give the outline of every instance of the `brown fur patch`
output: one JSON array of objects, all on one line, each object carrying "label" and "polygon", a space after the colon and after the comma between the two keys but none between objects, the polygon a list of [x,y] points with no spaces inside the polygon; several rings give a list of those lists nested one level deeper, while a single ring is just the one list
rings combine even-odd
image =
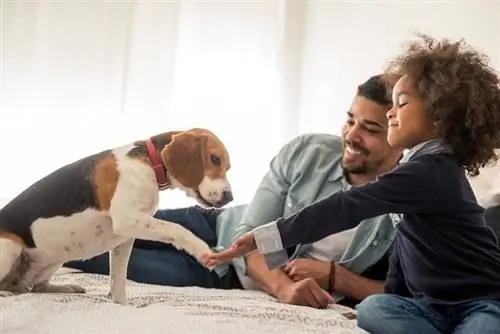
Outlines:
[{"label": "brown fur patch", "polygon": [[204,177],[204,164],[202,150],[204,146],[204,138],[195,135],[188,132],[184,132],[174,136],[172,142],[166,146],[161,152],[162,159],[164,163],[166,170],[185,186],[192,188],[197,187]]},{"label": "brown fur patch", "polygon": [[111,200],[115,192],[119,176],[115,155],[111,154],[106,157],[97,163],[94,171],[93,180],[94,191],[97,201],[99,210],[107,212],[110,208]]},{"label": "brown fur patch", "polygon": [[[185,186],[191,188],[197,188],[204,176],[214,179],[219,178],[225,178],[227,171],[230,167],[229,155],[222,141],[213,133],[206,129],[194,128],[172,136],[172,142],[165,146],[161,153],[164,164],[169,173],[178,180]],[[212,162],[211,155],[215,155],[221,161],[220,165],[216,165]]]},{"label": "brown fur patch", "polygon": [[[230,168],[230,161],[228,152],[221,140],[217,137],[211,132],[207,130],[198,130],[202,136],[206,136],[205,146],[203,151],[204,155],[205,167],[205,176],[206,176],[212,179],[221,178],[226,178],[226,173]],[[214,165],[211,161],[211,155],[215,155],[219,158],[221,162],[220,166]]]},{"label": "brown fur patch", "polygon": [[18,236],[10,232],[0,230],[0,238],[7,239],[19,244],[23,246],[26,246],[25,242]]}]

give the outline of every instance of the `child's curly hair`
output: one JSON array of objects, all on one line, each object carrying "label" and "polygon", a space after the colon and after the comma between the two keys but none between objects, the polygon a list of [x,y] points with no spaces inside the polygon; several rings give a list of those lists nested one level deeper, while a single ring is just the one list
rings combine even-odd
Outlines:
[{"label": "child's curly hair", "polygon": [[384,77],[391,86],[403,75],[407,75],[414,83],[423,100],[426,108],[435,121],[436,129],[443,140],[454,150],[459,162],[466,170],[471,177],[479,174],[479,169],[498,160],[494,150],[500,147],[500,81],[498,75],[488,64],[488,57],[474,50],[462,39],[458,41],[451,41],[446,39],[438,41],[424,34],[418,34],[422,40],[411,42],[406,52],[392,60],[385,71]]}]

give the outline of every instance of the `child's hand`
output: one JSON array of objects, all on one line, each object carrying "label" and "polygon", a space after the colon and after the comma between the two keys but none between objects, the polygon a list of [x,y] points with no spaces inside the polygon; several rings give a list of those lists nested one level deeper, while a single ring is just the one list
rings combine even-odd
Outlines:
[{"label": "child's hand", "polygon": [[202,256],[202,261],[205,267],[212,268],[224,263],[228,263],[233,259],[242,256],[251,251],[257,249],[254,237],[252,232],[248,232],[233,243],[231,247],[218,253],[214,253],[206,254]]}]

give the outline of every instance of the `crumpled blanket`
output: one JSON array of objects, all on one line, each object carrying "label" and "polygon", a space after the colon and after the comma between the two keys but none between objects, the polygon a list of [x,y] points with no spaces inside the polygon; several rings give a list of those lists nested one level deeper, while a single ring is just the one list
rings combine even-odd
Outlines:
[{"label": "crumpled blanket", "polygon": [[355,314],[354,310],[337,305],[322,310],[282,304],[261,291],[226,290],[206,289],[194,287],[185,288],[169,287],[141,284],[129,281],[128,286],[129,306],[122,306],[111,302],[107,296],[109,287],[107,276],[76,273],[67,273],[54,276],[52,280],[56,283],[78,284],[86,288],[89,292],[80,295],[58,294],[27,294],[11,297],[0,298],[0,334],[7,334],[85,334],[89,333],[122,334],[128,333],[147,334],[169,333],[182,334],[204,333],[233,334],[275,333],[286,334],[321,333],[338,334],[367,333],[357,328],[356,320],[348,319]]}]

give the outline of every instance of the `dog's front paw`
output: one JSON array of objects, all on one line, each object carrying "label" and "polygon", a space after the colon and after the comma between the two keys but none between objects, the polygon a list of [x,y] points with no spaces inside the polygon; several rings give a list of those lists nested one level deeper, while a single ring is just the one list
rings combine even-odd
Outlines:
[{"label": "dog's front paw", "polygon": [[214,266],[210,265],[210,261],[209,260],[210,256],[214,254],[215,253],[211,250],[208,250],[200,256],[197,260],[202,266],[210,271],[214,270]]},{"label": "dog's front paw", "polygon": [[193,255],[200,264],[203,264],[202,261],[206,254],[210,254],[212,253],[212,249],[205,243],[198,243],[194,249]]}]

